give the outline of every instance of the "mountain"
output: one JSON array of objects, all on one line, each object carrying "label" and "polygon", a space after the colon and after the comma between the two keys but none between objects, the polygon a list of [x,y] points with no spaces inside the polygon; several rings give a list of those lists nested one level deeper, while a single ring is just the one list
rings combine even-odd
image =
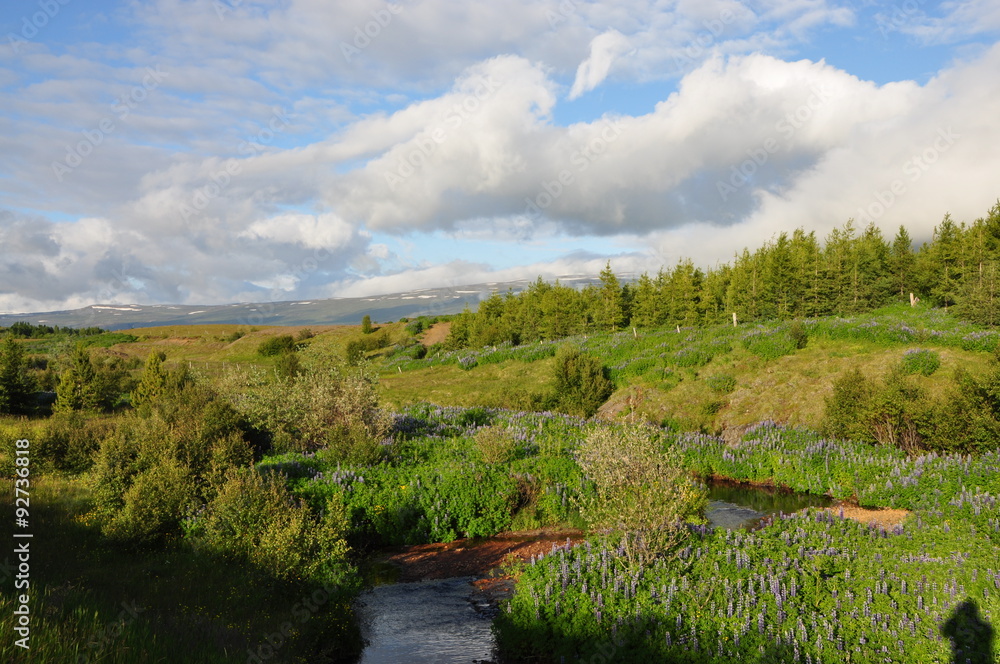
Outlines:
[{"label": "mountain", "polygon": [[[460,313],[467,306],[473,310],[492,292],[520,291],[531,285],[532,279],[438,288],[421,289],[399,293],[366,297],[228,304],[224,305],[182,305],[98,304],[74,310],[21,314],[0,314],[0,327],[7,327],[18,321],[64,327],[100,327],[109,331],[163,325],[196,324],[305,325],[358,324],[366,313],[376,322],[388,322],[404,317],[430,316]],[[558,278],[561,283],[581,287],[598,281],[597,277],[572,275]]]}]

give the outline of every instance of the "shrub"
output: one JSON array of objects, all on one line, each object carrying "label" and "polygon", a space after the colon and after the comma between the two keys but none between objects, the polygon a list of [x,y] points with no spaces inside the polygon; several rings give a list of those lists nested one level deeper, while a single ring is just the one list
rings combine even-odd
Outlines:
[{"label": "shrub", "polygon": [[489,426],[478,431],[475,436],[476,445],[484,462],[488,464],[504,464],[514,459],[517,451],[517,443],[513,436],[502,426]]},{"label": "shrub", "polygon": [[921,349],[910,349],[905,352],[902,361],[902,367],[904,372],[908,374],[921,374],[925,376],[931,376],[940,366],[940,358],[937,352],[931,350]]},{"label": "shrub", "polygon": [[133,544],[142,544],[156,540],[165,535],[178,531],[180,518],[187,514],[196,502],[195,482],[189,469],[169,460],[151,467],[137,476],[123,495],[123,509],[104,525],[103,531],[107,536]]},{"label": "shrub", "polygon": [[789,336],[794,344],[796,349],[803,349],[807,346],[808,340],[808,333],[804,324],[801,321],[797,320],[792,322],[789,328]]},{"label": "shrub", "polygon": [[297,375],[301,372],[301,365],[298,356],[295,352],[285,352],[280,355],[275,363],[274,370],[277,377],[282,380],[294,380]]},{"label": "shrub", "polygon": [[230,474],[217,495],[199,515],[187,519],[184,524],[187,540],[200,551],[206,551],[228,559],[249,562],[270,577],[286,581],[305,579],[324,582],[341,581],[350,569],[346,559],[348,549],[344,536],[348,523],[342,501],[337,498],[328,500],[322,515],[317,515],[309,507],[294,500],[285,488],[281,477],[264,477],[249,469]]},{"label": "shrub", "polygon": [[867,425],[868,416],[875,393],[875,386],[856,368],[843,374],[834,381],[832,395],[826,399],[826,408],[823,427],[827,434],[838,438],[862,441],[872,441]]},{"label": "shrub", "polygon": [[370,316],[366,314],[362,320],[361,326],[361,330],[362,334],[369,334],[373,332],[372,322]]},{"label": "shrub", "polygon": [[608,375],[608,371],[597,357],[584,354],[575,346],[567,344],[560,348],[556,354],[554,372],[554,400],[557,409],[569,414],[588,417],[594,414],[613,392],[614,387]]},{"label": "shrub", "polygon": [[257,370],[237,370],[228,372],[218,387],[232,406],[245,417],[249,425],[255,429],[270,432],[273,449],[279,453],[289,451],[313,451],[330,446],[338,460],[362,459],[369,463],[383,453],[382,441],[387,437],[391,423],[389,415],[380,409],[377,389],[377,374],[365,367],[349,369],[317,354],[306,356],[301,372],[294,381],[270,380],[265,372]]},{"label": "shrub", "polygon": [[8,336],[0,348],[0,414],[26,414],[31,410],[32,400],[35,387],[34,382],[28,370],[28,359],[21,344],[15,341],[13,336]]},{"label": "shrub", "polygon": [[390,340],[386,330],[383,330],[376,334],[367,334],[361,338],[349,340],[345,348],[345,356],[349,364],[357,364],[364,356],[366,352],[387,348],[390,344]]},{"label": "shrub", "polygon": [[270,357],[279,355],[283,353],[292,352],[296,351],[296,343],[294,338],[290,335],[281,335],[266,339],[259,344],[257,350],[258,354],[265,357]]},{"label": "shrub", "polygon": [[484,427],[490,425],[494,419],[494,415],[490,410],[480,407],[474,407],[463,410],[455,419],[455,423],[461,427]]},{"label": "shrub", "polygon": [[702,511],[706,504],[706,493],[681,466],[679,458],[662,453],[652,431],[636,426],[620,428],[603,427],[590,432],[578,452],[578,462],[584,474],[592,484],[592,491],[582,493],[578,499],[581,515],[588,523],[591,530],[604,533],[623,548],[626,560],[634,566],[640,566],[670,551],[683,537],[686,530],[683,520]]},{"label": "shrub", "polygon": [[98,417],[87,417],[77,412],[53,415],[46,423],[42,434],[34,445],[33,455],[51,468],[74,473],[84,472],[93,465],[94,457],[104,439],[113,432],[114,425],[111,420]]},{"label": "shrub", "polygon": [[715,392],[719,394],[727,394],[733,391],[736,386],[736,381],[733,376],[726,374],[716,374],[709,377],[706,380],[707,385]]}]

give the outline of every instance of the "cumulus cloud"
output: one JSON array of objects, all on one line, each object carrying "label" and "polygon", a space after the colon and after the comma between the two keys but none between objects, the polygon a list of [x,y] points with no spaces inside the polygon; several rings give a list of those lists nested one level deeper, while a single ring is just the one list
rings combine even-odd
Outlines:
[{"label": "cumulus cloud", "polygon": [[[227,3],[157,0],[121,10],[138,36],[133,42],[68,44],[32,39],[19,52],[0,48],[0,192],[8,208],[0,211],[0,310],[67,308],[97,301],[209,303],[398,290],[415,286],[592,272],[603,267],[604,257],[565,253],[558,244],[599,237],[620,256],[622,271],[640,271],[687,255],[706,265],[798,225],[824,233],[850,217],[891,230],[901,222],[925,237],[941,213],[970,221],[995,203],[1000,101],[1000,47],[971,46],[929,81],[876,84],[821,61],[789,56],[817,30],[850,25],[861,11],[823,0],[770,1],[700,0],[599,2],[595,0],[456,4],[450,0],[332,3],[316,0]],[[946,4],[897,19],[890,27],[926,42],[951,43],[1000,28],[994,5],[979,2]],[[396,256],[385,236],[400,244],[415,238],[446,237],[460,247],[491,242],[544,247],[554,260],[501,269],[477,256],[428,265],[425,256]],[[664,92],[655,107],[564,121],[559,103],[581,98],[611,78],[640,86],[654,80]]]},{"label": "cumulus cloud", "polygon": [[612,67],[617,59],[630,50],[629,40],[617,30],[612,29],[594,38],[590,44],[590,52],[588,58],[579,65],[573,85],[568,98],[572,100],[594,89],[606,79]]}]

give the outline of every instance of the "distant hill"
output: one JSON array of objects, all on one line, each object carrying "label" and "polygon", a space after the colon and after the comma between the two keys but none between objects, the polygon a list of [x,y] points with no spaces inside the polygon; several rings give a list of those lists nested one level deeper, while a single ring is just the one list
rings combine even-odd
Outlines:
[{"label": "distant hill", "polygon": [[[0,327],[7,327],[17,321],[67,327],[99,327],[110,330],[165,325],[202,324],[283,325],[316,325],[359,324],[366,313],[377,322],[395,321],[402,317],[433,316],[459,313],[467,306],[474,310],[491,292],[522,291],[534,280],[521,280],[415,290],[401,293],[364,297],[197,306],[181,305],[97,304],[74,310],[20,314],[0,314]],[[592,276],[560,276],[561,283],[582,287],[599,280]]]}]

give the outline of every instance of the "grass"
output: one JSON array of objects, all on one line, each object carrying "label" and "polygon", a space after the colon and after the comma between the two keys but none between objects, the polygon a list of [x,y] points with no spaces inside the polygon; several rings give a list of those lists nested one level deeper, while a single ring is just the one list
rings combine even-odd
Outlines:
[{"label": "grass", "polygon": [[[0,643],[0,660],[26,663],[95,661],[117,664],[246,662],[250,653],[280,632],[284,622],[292,623],[292,631],[277,650],[276,662],[336,661],[353,636],[343,623],[344,606],[332,603],[303,614],[303,599],[308,599],[314,588],[279,584],[250,569],[217,561],[177,542],[149,551],[124,550],[105,540],[88,515],[90,490],[82,479],[50,475],[31,484],[31,630],[30,651],[15,647],[11,637]],[[0,611],[7,617],[15,610],[11,593],[0,596]],[[5,496],[14,493],[8,479]]]},{"label": "grass", "polygon": [[380,380],[384,398],[388,405],[395,408],[421,402],[468,407],[485,406],[516,405],[518,401],[527,399],[529,393],[540,393],[550,388],[552,367],[554,360],[550,359],[528,363],[513,361],[477,366],[470,370],[463,370],[454,364],[433,366],[426,369],[383,374]]}]

